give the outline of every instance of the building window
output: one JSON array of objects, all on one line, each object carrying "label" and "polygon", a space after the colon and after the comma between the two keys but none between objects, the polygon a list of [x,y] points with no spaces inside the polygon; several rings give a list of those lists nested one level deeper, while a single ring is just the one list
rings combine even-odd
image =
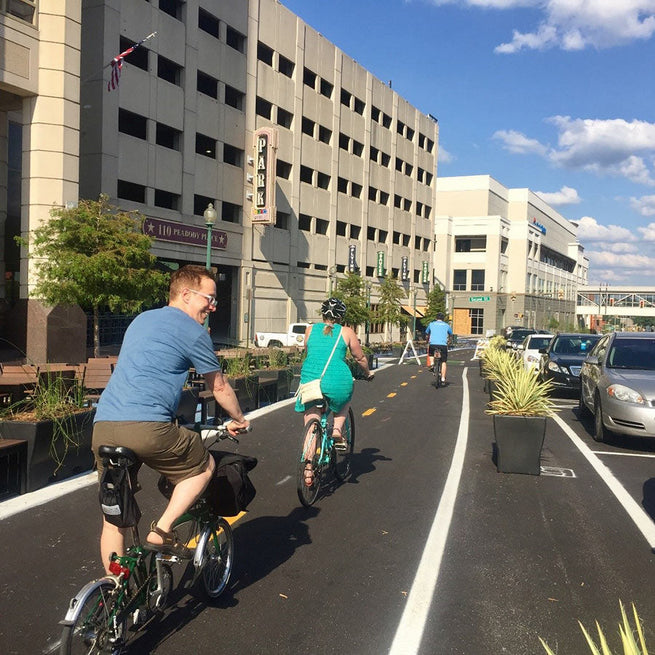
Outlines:
[{"label": "building window", "polygon": [[291,174],[292,167],[290,163],[277,158],[276,163],[276,174],[278,178],[289,179]]},{"label": "building window", "polygon": [[245,94],[242,92],[226,84],[225,87],[225,104],[233,107],[239,110],[243,111],[243,109]]},{"label": "building window", "polygon": [[483,291],[485,288],[485,270],[471,270],[471,291]]},{"label": "building window", "polygon": [[329,225],[329,221],[322,219],[316,218],[315,223],[315,229],[317,234],[327,235]]},{"label": "building window", "polygon": [[197,91],[215,99],[218,99],[218,80],[198,70],[197,75]]},{"label": "building window", "polygon": [[230,47],[244,54],[246,49],[246,37],[242,34],[229,26],[227,26],[226,37],[226,44]]},{"label": "building window", "polygon": [[321,78],[320,83],[320,94],[328,98],[332,98],[333,88],[333,84]]},{"label": "building window", "polygon": [[361,143],[353,139],[353,154],[359,157],[362,157],[364,149],[364,145]]},{"label": "building window", "polygon": [[140,203],[145,203],[145,195],[146,187],[142,185],[118,179],[117,184],[117,198]]},{"label": "building window", "polygon": [[317,88],[316,87],[316,82],[317,76],[314,72],[307,68],[304,68],[303,75],[303,83],[313,89]]},{"label": "building window", "polygon": [[367,231],[367,240],[370,241],[375,241],[376,231],[377,230],[373,227],[368,226]]},{"label": "building window", "polygon": [[274,227],[281,229],[288,230],[290,223],[290,213],[286,212],[282,212],[278,210],[276,213],[276,218],[275,222]]},{"label": "building window", "polygon": [[34,17],[36,13],[36,4],[35,0],[8,0],[6,3],[0,2],[0,13],[5,13],[26,22],[30,24],[34,24]]},{"label": "building window", "polygon": [[[148,71],[148,56],[149,50],[142,45],[124,58],[124,61],[145,71]],[[119,52],[123,52],[135,44],[136,41],[124,37],[120,37],[120,48]]]},{"label": "building window", "polygon": [[410,212],[411,210],[412,203],[410,199],[404,199],[403,203],[404,205],[404,207],[403,207],[405,211]]},{"label": "building window", "polygon": [[306,117],[302,117],[302,132],[307,135],[313,138],[314,134],[314,130],[315,124],[312,120]]},{"label": "building window", "polygon": [[182,9],[184,4],[183,0],[159,0],[159,8],[160,10],[178,20],[182,20]]},{"label": "building window", "polygon": [[161,146],[175,150],[180,150],[181,132],[174,128],[161,123],[156,123],[156,143]]},{"label": "building window", "polygon": [[155,189],[154,198],[154,205],[160,207],[173,210],[177,210],[178,208],[180,195],[174,193],[158,189]]},{"label": "building window", "polygon": [[223,162],[231,165],[243,168],[244,156],[244,150],[235,147],[226,143],[223,146]]},{"label": "building window", "polygon": [[395,163],[395,170],[399,172],[402,172],[403,168],[403,160],[397,157],[396,156]]},{"label": "building window", "polygon": [[256,97],[256,114],[271,121],[272,109],[272,103],[260,97]]},{"label": "building window", "polygon": [[348,190],[348,182],[345,178],[339,177],[338,176],[338,180],[337,191],[340,193],[346,194]]},{"label": "building window", "polygon": [[278,54],[278,71],[289,78],[292,78],[295,66],[294,62],[280,54]]},{"label": "building window", "polygon": [[241,214],[242,208],[238,205],[224,201],[223,200],[221,208],[221,220],[232,223],[240,224],[241,220]]},{"label": "building window", "polygon": [[181,79],[182,67],[170,60],[158,54],[158,76],[159,78],[176,85],[181,86]]},{"label": "building window", "polygon": [[317,171],[317,187],[328,190],[331,178],[330,175]]},{"label": "building window", "polygon": [[198,25],[199,29],[218,39],[219,37],[219,19],[200,7],[199,9],[198,16]]},{"label": "building window", "polygon": [[424,149],[425,145],[425,141],[426,137],[421,133],[419,133],[418,142],[418,147]]},{"label": "building window", "polygon": [[257,48],[257,57],[259,61],[261,61],[271,67],[273,66],[273,49],[268,46],[260,41],[258,41]]},{"label": "building window", "polygon": [[318,136],[318,140],[329,145],[331,140],[332,131],[327,128],[323,126],[319,125]]},{"label": "building window", "polygon": [[279,107],[277,109],[277,124],[290,130],[292,126],[293,117],[292,113]]},{"label": "building window", "polygon": [[387,206],[389,202],[390,195],[388,192],[380,191],[379,204]]},{"label": "building window", "polygon": [[310,232],[311,230],[311,223],[312,221],[311,216],[304,214],[299,214],[299,230]]},{"label": "building window", "polygon": [[347,151],[349,150],[349,146],[350,138],[346,135],[340,132],[339,137],[339,148],[343,149]]},{"label": "building window", "polygon": [[389,129],[391,126],[392,121],[391,116],[390,116],[385,113],[383,113],[382,117],[382,121],[383,127]]},{"label": "building window", "polygon": [[381,165],[387,168],[389,167],[391,157],[387,153],[381,152],[381,157],[380,161]]},{"label": "building window", "polygon": [[336,235],[345,237],[347,234],[347,223],[341,221],[337,221],[336,224]]},{"label": "building window", "polygon": [[351,193],[352,197],[361,198],[361,195],[363,190],[363,186],[357,183],[353,182],[351,184]]},{"label": "building window", "polygon": [[400,243],[400,238],[401,236],[399,232],[395,231],[393,231],[392,237],[392,241],[393,245],[399,245]]},{"label": "building window", "polygon": [[361,226],[359,225],[352,225],[351,223],[350,230],[350,238],[356,240],[358,240],[360,236],[361,230]]},{"label": "building window", "polygon": [[407,126],[406,133],[406,137],[409,141],[413,141],[414,135],[415,135],[415,131],[412,128],[408,127]]},{"label": "building window", "polygon": [[397,194],[394,194],[394,207],[400,209],[402,206],[402,200],[403,200],[401,196]]},{"label": "building window", "polygon": [[398,134],[403,135],[404,135],[404,131],[405,127],[404,123],[402,121],[398,120],[396,130]]},{"label": "building window", "polygon": [[371,120],[374,122],[379,123],[381,113],[379,108],[372,106],[371,109]]},{"label": "building window", "polygon": [[375,187],[369,186],[368,197],[369,200],[375,202],[377,198],[377,190]]},{"label": "building window", "polygon": [[381,230],[378,230],[378,242],[381,243],[386,244],[388,236],[388,231],[379,229]]},{"label": "building window", "polygon": [[365,102],[360,99],[356,97],[355,96],[354,103],[354,111],[359,114],[363,116],[365,109]]},{"label": "building window", "polygon": [[301,165],[300,170],[300,181],[308,184],[312,184],[313,173],[312,169],[306,166]]},{"label": "building window", "polygon": [[466,290],[466,270],[456,269],[453,276],[453,290],[457,291],[458,290]]},{"label": "building window", "polygon": [[483,328],[484,310],[476,308],[475,309],[471,308],[473,309],[469,309],[469,314],[471,321],[471,334],[475,335],[479,335],[483,334]]},{"label": "building window", "polygon": [[147,118],[124,109],[119,109],[119,119],[118,123],[119,127],[119,132],[133,136],[147,141]]},{"label": "building window", "polygon": [[409,247],[410,239],[410,235],[408,234],[403,234],[402,237],[402,243],[403,247]]},{"label": "building window", "polygon": [[377,163],[378,162],[379,150],[376,148],[371,146],[369,155],[371,160]]},{"label": "building window", "polygon": [[413,165],[406,163],[405,166],[405,175],[411,177],[413,170]]},{"label": "building window", "polygon": [[193,213],[197,216],[203,216],[205,211],[211,202],[216,207],[216,200],[202,195],[194,194],[194,209]]},{"label": "building window", "polygon": [[199,133],[196,133],[196,144],[195,149],[196,153],[216,160],[216,148],[217,140]]},{"label": "building window", "polygon": [[342,89],[341,92],[341,104],[347,107],[351,107],[350,106],[352,95],[351,93],[344,89]]}]

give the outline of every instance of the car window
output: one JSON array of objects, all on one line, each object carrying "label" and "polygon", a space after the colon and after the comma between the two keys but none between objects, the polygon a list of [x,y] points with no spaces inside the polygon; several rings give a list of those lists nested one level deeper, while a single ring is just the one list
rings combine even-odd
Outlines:
[{"label": "car window", "polygon": [[655,338],[651,339],[631,338],[615,339],[610,348],[607,359],[607,366],[611,368],[617,368],[643,370],[655,370]]},{"label": "car window", "polygon": [[526,347],[532,350],[533,349],[537,350],[539,349],[546,348],[553,337],[551,336],[533,336],[529,338],[528,345],[527,343]]},{"label": "car window", "polygon": [[610,338],[610,335],[607,335],[600,340],[593,348],[590,354],[596,356],[601,362],[604,359],[609,342]]},{"label": "car window", "polygon": [[600,336],[586,335],[557,336],[552,348],[552,353],[563,355],[585,355],[589,353],[593,346],[600,338]]}]

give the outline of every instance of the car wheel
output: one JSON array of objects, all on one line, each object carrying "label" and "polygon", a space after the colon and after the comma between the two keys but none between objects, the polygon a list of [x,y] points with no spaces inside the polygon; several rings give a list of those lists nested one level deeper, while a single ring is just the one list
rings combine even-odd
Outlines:
[{"label": "car wheel", "polygon": [[594,428],[593,439],[598,442],[608,442],[611,438],[611,432],[603,425],[603,414],[600,399],[597,393],[595,400],[594,407]]}]

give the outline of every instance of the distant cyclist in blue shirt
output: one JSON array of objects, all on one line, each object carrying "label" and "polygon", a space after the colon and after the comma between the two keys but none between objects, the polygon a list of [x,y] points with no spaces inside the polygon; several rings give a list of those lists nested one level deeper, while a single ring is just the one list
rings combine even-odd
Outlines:
[{"label": "distant cyclist in blue shirt", "polygon": [[439,350],[442,365],[441,370],[441,382],[446,383],[446,376],[448,352],[448,345],[449,337],[453,335],[452,327],[443,321],[445,317],[443,313],[438,313],[436,320],[431,322],[426,329],[426,336],[429,340],[429,354],[431,358]]}]

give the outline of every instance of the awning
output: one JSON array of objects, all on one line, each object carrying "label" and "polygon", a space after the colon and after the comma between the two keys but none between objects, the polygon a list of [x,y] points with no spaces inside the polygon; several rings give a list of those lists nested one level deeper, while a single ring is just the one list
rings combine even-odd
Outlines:
[{"label": "awning", "polygon": [[401,305],[401,309],[411,316],[414,316],[418,318],[423,318],[424,314],[421,310],[425,311],[426,308],[417,306],[416,309],[408,305]]}]

